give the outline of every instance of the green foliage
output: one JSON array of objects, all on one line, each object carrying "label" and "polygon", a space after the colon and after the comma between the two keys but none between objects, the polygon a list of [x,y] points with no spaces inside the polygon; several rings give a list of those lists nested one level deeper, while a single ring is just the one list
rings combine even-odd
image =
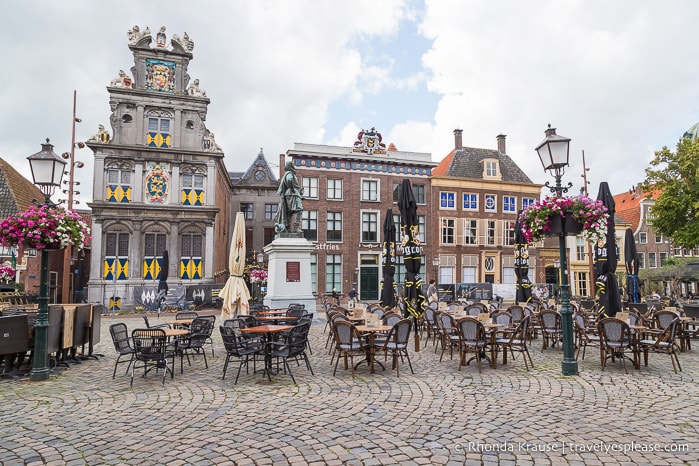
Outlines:
[{"label": "green foliage", "polygon": [[646,171],[646,178],[641,185],[643,191],[650,194],[655,191],[660,192],[651,210],[652,218],[649,222],[657,233],[664,235],[672,240],[673,245],[691,249],[699,244],[699,141],[694,141],[688,138],[684,138],[678,142],[676,152],[672,152],[666,147],[656,152],[654,157]]}]

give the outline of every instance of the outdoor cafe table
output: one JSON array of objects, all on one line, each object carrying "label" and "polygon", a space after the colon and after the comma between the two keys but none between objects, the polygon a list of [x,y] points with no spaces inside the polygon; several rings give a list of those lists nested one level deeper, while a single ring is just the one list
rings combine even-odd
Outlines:
[{"label": "outdoor cafe table", "polygon": [[504,327],[504,324],[490,323],[485,323],[484,326],[486,330],[486,334],[490,336],[491,355],[490,359],[484,351],[480,357],[487,359],[485,360],[490,360],[491,368],[495,369],[497,366],[497,359],[496,346],[495,342],[497,333],[499,328]]},{"label": "outdoor cafe table", "polygon": [[[294,328],[292,325],[259,325],[257,326],[249,327],[240,329],[240,333],[253,334],[260,334],[264,335],[266,341],[272,341],[279,333],[288,331]],[[272,362],[270,345],[265,345],[265,367],[264,371],[268,374],[268,377],[271,381],[272,366]]]},{"label": "outdoor cafe table", "polygon": [[[377,333],[384,333],[389,332],[392,328],[392,326],[384,325],[371,326],[363,325],[356,325],[355,327],[360,334],[367,334],[369,342],[367,352],[367,356],[366,361],[370,369],[370,373],[375,373],[375,337]],[[386,369],[381,362],[378,363],[384,371]],[[359,365],[362,361],[360,361],[355,367]]]},{"label": "outdoor cafe table", "polygon": [[256,313],[256,315],[261,316],[285,315],[286,315],[288,310],[284,309],[275,309],[277,310],[260,311]]},{"label": "outdoor cafe table", "polygon": [[274,325],[278,325],[280,321],[287,322],[299,320],[299,316],[293,316],[279,315],[277,316],[256,316],[255,319],[258,322],[270,322],[274,324]]},{"label": "outdoor cafe table", "polygon": [[194,319],[190,318],[188,319],[180,319],[172,320],[165,322],[169,325],[172,325],[176,327],[188,327],[192,323]]}]

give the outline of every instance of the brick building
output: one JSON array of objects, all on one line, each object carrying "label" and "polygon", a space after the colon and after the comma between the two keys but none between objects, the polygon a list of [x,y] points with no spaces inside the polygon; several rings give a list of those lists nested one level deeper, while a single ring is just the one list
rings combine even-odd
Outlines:
[{"label": "brick building", "polygon": [[[362,130],[352,146],[338,146],[298,144],[280,156],[280,167],[284,166],[285,158],[292,160],[304,191],[302,226],[305,237],[316,246],[311,261],[313,291],[321,295],[331,294],[334,289],[345,296],[354,285],[363,301],[378,301],[380,295],[381,269],[382,226],[388,209],[392,209],[396,225],[400,231],[400,214],[397,204],[399,186],[404,178],[410,179],[417,199],[420,237],[426,257],[430,257],[428,250],[436,246],[426,234],[432,221],[430,182],[429,178],[435,165],[429,153],[399,151],[392,145],[386,147],[379,132],[373,128],[367,131]],[[397,283],[403,283],[405,270],[399,251],[397,259],[395,279]]]},{"label": "brick building", "polygon": [[[539,199],[542,185],[533,183],[506,153],[506,135],[497,135],[497,149],[463,147],[461,130],[457,128],[454,132],[455,148],[432,170],[431,187],[432,208],[436,222],[432,222],[428,231],[429,236],[435,239],[439,249],[434,249],[434,265],[438,270],[438,283],[445,285],[463,283],[483,283],[514,284],[514,228],[518,212]],[[538,273],[538,249],[530,247],[529,256],[530,279],[535,283]]]}]

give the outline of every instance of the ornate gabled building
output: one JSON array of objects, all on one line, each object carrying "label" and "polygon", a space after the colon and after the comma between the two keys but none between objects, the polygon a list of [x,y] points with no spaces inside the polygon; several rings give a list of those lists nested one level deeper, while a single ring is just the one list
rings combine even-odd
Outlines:
[{"label": "ornate gabled building", "polygon": [[174,34],[169,42],[163,26],[154,37],[147,27],[143,32],[136,26],[128,32],[128,45],[135,59],[130,76],[122,70],[108,87],[112,136],[102,127],[87,144],[94,151],[93,211],[93,250],[89,288],[89,301],[107,304],[112,296],[119,297],[123,306],[134,304],[133,288],[137,286],[157,285],[164,251],[169,251],[169,286],[213,283],[215,270],[226,270],[230,219],[232,215],[230,196],[231,184],[223,159],[224,155],[205,123],[209,100],[196,79],[191,81],[188,71],[194,45],[185,32],[183,39]]},{"label": "ornate gabled building", "polygon": [[[433,248],[433,261],[438,283],[442,285],[465,283],[483,283],[514,284],[514,228],[518,212],[539,199],[542,185],[534,183],[506,153],[506,135],[497,135],[497,149],[488,149],[464,147],[462,141],[462,130],[458,129],[454,131],[455,147],[432,171],[431,186],[435,221],[430,224],[429,236],[435,238],[438,248]],[[529,278],[535,283],[540,274],[537,268],[537,250],[530,247]]]},{"label": "ornate gabled building", "polygon": [[256,257],[262,250],[262,248],[274,240],[274,220],[278,209],[280,197],[277,193],[279,180],[268,163],[261,148],[259,153],[245,173],[229,173],[233,186],[233,211],[244,213],[246,229],[246,242],[248,261],[255,263],[264,256]]}]

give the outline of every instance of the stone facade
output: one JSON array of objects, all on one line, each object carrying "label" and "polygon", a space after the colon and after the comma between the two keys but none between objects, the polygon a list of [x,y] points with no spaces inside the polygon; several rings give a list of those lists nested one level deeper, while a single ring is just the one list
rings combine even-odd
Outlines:
[{"label": "stone facade", "polygon": [[223,160],[224,155],[205,123],[209,100],[196,79],[191,85],[187,67],[192,57],[193,42],[174,36],[168,44],[163,27],[153,40],[148,28],[142,33],[135,28],[129,36],[129,47],[134,57],[132,77],[121,71],[108,87],[112,136],[103,133],[87,142],[94,153],[93,210],[93,252],[89,288],[89,300],[109,305],[110,296],[119,296],[124,308],[134,304],[134,296],[129,296],[132,286],[157,285],[164,251],[170,252],[168,286],[214,283],[215,272],[226,269],[231,215],[230,182]]}]

